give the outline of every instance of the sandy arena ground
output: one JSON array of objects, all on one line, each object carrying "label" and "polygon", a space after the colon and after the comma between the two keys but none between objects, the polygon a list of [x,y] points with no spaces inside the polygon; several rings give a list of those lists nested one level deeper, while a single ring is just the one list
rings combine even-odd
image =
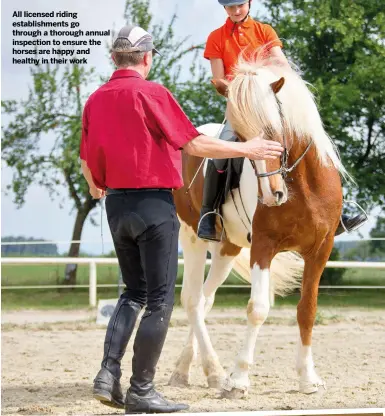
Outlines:
[{"label": "sandy arena ground", "polygon": [[[255,362],[251,371],[251,389],[247,398],[233,401],[220,399],[218,391],[207,388],[201,367],[196,362],[193,368],[190,388],[182,389],[166,386],[188,331],[185,315],[179,308],[173,313],[172,323],[156,377],[157,388],[168,398],[189,403],[191,412],[246,411],[271,410],[352,408],[376,408],[385,407],[385,315],[382,310],[372,311],[340,309],[336,310],[322,310],[314,331],[313,351],[318,374],[326,381],[328,389],[323,393],[309,396],[299,394],[295,366],[296,344],[298,329],[295,323],[295,309],[273,309],[267,323],[262,327],[255,353]],[[121,414],[125,413],[101,405],[91,397],[92,381],[99,368],[102,352],[105,328],[96,326],[94,313],[89,311],[51,312],[22,311],[2,314],[2,415],[52,414],[57,415]],[[206,320],[214,345],[225,368],[229,368],[241,344],[245,328],[245,310],[226,310],[214,309]],[[127,387],[130,374],[132,343],[131,339],[123,365],[122,387]]]}]

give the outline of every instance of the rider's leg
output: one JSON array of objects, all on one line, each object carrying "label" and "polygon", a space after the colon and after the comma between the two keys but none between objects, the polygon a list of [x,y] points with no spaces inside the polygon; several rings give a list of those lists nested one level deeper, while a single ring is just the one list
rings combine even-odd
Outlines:
[{"label": "rider's leg", "polygon": [[335,233],[335,237],[345,232],[345,227],[348,232],[354,231],[363,225],[367,220],[367,216],[366,215],[361,213],[353,217],[350,217],[344,214],[343,214],[338,227]]},{"label": "rider's leg", "polygon": [[[217,236],[215,228],[216,218],[216,213],[213,212],[224,185],[226,177],[224,173],[226,170],[228,159],[210,159],[209,158],[204,182],[203,197],[201,212],[201,219],[198,230],[198,237],[207,240],[216,241],[220,241],[220,237]],[[227,141],[236,141],[236,138],[229,122],[227,121],[219,137],[219,139]]]}]

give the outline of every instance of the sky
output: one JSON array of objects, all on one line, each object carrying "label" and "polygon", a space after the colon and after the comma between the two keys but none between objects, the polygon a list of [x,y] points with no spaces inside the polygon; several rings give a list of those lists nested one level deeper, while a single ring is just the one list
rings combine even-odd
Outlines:
[{"label": "sky", "polygon": [[[103,30],[114,29],[119,30],[125,23],[123,16],[125,0],[106,1],[102,0],[34,0],[14,0],[2,2],[1,19],[1,99],[27,99],[31,78],[28,65],[12,65],[12,33],[13,11],[41,12],[60,11],[77,12],[81,30]],[[12,194],[6,195],[4,191],[7,184],[11,183],[12,171],[2,164],[1,175],[2,190],[1,195],[1,236],[21,236],[39,238],[58,242],[59,252],[67,251],[71,237],[76,213],[64,187],[61,189],[63,204],[61,209],[57,200],[52,201],[44,188],[32,185],[27,192],[25,205],[19,210],[14,203]],[[174,11],[178,16],[175,27],[176,36],[182,38],[189,36],[191,44],[204,43],[209,33],[223,24],[226,17],[224,10],[218,4],[216,0],[151,0],[150,7],[156,22],[168,23]],[[81,250],[94,254],[111,251],[113,247],[105,213],[101,207],[94,210],[94,216],[100,225],[95,227],[88,218],[83,230]],[[105,45],[110,39],[105,37],[100,39],[103,45],[91,48],[91,54],[88,58],[88,66],[94,66],[99,74],[107,76],[113,73]],[[376,221],[375,214],[370,216],[368,224],[360,229],[361,236],[366,237]],[[338,237],[336,241],[360,239],[360,234],[356,232]],[[45,135],[42,141],[42,150],[49,148],[53,135]],[[253,4],[252,11],[253,17],[260,12],[257,4]],[[99,85],[87,85],[91,94]],[[209,70],[208,62],[201,57],[201,63]],[[102,232],[104,245],[102,246]],[[8,121],[3,118],[2,122]]]}]

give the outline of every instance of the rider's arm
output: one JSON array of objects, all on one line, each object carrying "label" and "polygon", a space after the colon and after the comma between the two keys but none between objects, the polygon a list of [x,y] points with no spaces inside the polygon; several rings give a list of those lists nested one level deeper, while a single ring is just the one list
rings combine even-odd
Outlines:
[{"label": "rider's arm", "polygon": [[214,79],[223,79],[225,78],[225,74],[223,60],[219,58],[211,58],[210,61],[213,78]]},{"label": "rider's arm", "polygon": [[286,58],[280,46],[273,46],[269,51],[269,56],[275,60],[278,61],[279,64],[287,68],[290,68],[291,70],[291,67]]}]

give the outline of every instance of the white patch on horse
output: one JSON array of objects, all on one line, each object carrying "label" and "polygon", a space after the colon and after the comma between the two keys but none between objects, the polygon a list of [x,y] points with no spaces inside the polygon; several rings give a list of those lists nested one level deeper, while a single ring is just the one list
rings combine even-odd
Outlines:
[{"label": "white patch on horse", "polygon": [[230,192],[223,206],[224,222],[225,224],[226,234],[230,242],[241,247],[250,247],[251,245],[247,239],[247,235],[252,233],[252,224],[251,224],[258,202],[258,182],[251,164],[249,160],[245,159],[239,187],[233,191],[234,200]]},{"label": "white patch on horse", "polygon": [[256,341],[261,327],[268,316],[270,305],[269,297],[270,285],[270,274],[269,269],[261,270],[258,265],[254,265],[251,272],[251,282],[252,286],[250,299],[247,308],[247,317],[248,321],[245,340],[243,346],[236,359],[235,365],[230,377],[227,381],[226,390],[237,389],[247,392],[250,385],[249,370],[253,363],[253,359]]},{"label": "white patch on horse", "polygon": [[[198,238],[193,229],[181,220],[180,237],[180,241],[183,249],[184,257],[184,263],[183,284],[181,298],[182,304],[186,312],[192,329],[189,334],[186,344],[177,362],[175,370],[170,379],[170,383],[174,385],[185,385],[188,383],[189,373],[192,361],[196,355],[196,347],[198,342],[201,354],[203,368],[208,380],[209,385],[216,386],[222,383],[225,378],[224,371],[220,364],[216,353],[212,345],[204,320],[206,312],[211,308],[213,301],[213,296],[217,287],[223,282],[231,270],[231,263],[234,258],[229,257],[215,260],[215,256],[213,256],[209,275],[206,280],[208,283],[203,286],[207,250],[210,243]],[[208,298],[208,304],[206,305],[205,291]],[[213,272],[219,276],[210,276]],[[216,251],[221,246],[215,246]],[[213,284],[218,285],[215,288]],[[222,276],[225,272],[226,276]]]},{"label": "white patch on horse", "polygon": [[318,391],[318,387],[324,385],[323,381],[320,379],[316,373],[312,356],[311,346],[306,346],[302,345],[301,337],[300,339],[299,337],[298,348],[297,362],[296,366],[297,372],[300,379],[299,382],[299,391],[302,393],[309,394]]}]

